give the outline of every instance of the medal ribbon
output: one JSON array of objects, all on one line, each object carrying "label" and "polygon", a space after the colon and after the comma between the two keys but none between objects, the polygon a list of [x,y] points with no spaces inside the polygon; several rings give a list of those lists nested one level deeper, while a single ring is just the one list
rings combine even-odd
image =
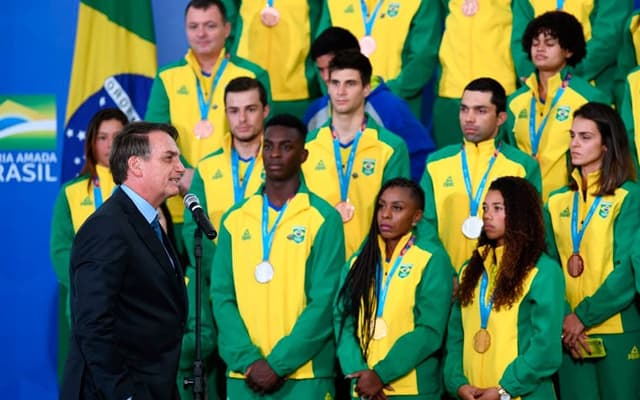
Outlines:
[{"label": "medal ribbon", "polygon": [[208,115],[214,92],[229,61],[229,57],[225,56],[220,65],[213,80],[211,88],[210,93],[207,100],[205,101],[199,79],[196,74],[196,82],[199,106],[201,118],[203,121],[208,119]]},{"label": "medal ribbon", "polygon": [[263,193],[262,237],[263,251],[263,260],[268,262],[276,228],[280,222],[289,203],[288,201],[284,204],[279,212],[277,217],[270,231],[268,228],[268,221],[269,217],[268,210],[268,203],[269,203],[267,195]]},{"label": "medal ribbon", "polygon": [[365,31],[365,36],[370,36],[372,32],[373,25],[375,21],[375,19],[384,0],[379,0],[370,16],[369,15],[368,8],[365,0],[360,0],[363,20]]},{"label": "medal ribbon", "polygon": [[572,75],[568,73],[562,83],[561,88],[559,88],[554,97],[550,106],[549,111],[543,118],[537,132],[535,128],[536,124],[535,120],[536,118],[536,108],[537,102],[534,94],[532,96],[530,105],[529,128],[529,134],[532,151],[532,155],[535,159],[537,155],[542,134],[548,120],[549,115],[558,102],[568,85]]},{"label": "medal ribbon", "polygon": [[366,126],[366,122],[363,122],[361,130],[357,132],[352,143],[350,153],[347,162],[346,170],[343,173],[343,165],[339,139],[333,127],[331,127],[333,142],[334,152],[340,187],[341,201],[346,201],[347,199],[349,185],[358,144]]},{"label": "medal ribbon", "polygon": [[481,329],[486,329],[488,322],[489,316],[491,312],[493,303],[493,294],[487,303],[486,298],[486,294],[488,283],[488,275],[485,269],[483,272],[480,289],[480,297],[479,301],[480,311],[481,325]]},{"label": "medal ribbon", "polygon": [[573,201],[573,206],[571,220],[571,233],[573,252],[575,254],[579,254],[580,244],[587,226],[596,210],[601,200],[601,196],[597,196],[594,200],[586,216],[582,225],[582,229],[578,230],[578,206],[579,198],[580,194],[575,190]]},{"label": "medal ribbon", "polygon": [[415,236],[411,236],[404,248],[401,251],[399,255],[396,259],[383,285],[382,282],[382,278],[383,268],[379,263],[377,266],[377,274],[376,278],[377,284],[378,302],[376,314],[378,318],[382,317],[388,291],[389,286],[392,279],[397,269],[401,263],[403,257],[410,248],[415,242]]},{"label": "medal ribbon", "polygon": [[556,8],[557,10],[561,10],[563,9],[564,1],[565,0],[556,0]]},{"label": "medal ribbon", "polygon": [[93,187],[94,199],[95,208],[96,210],[102,205],[103,201],[103,200],[100,188],[99,178],[100,177],[96,176],[93,179],[94,189]]},{"label": "medal ribbon", "polygon": [[271,7],[270,8],[274,7],[274,0],[267,0],[267,7]]},{"label": "medal ribbon", "polygon": [[499,154],[502,143],[501,142],[495,150],[493,155],[489,161],[488,166],[482,178],[475,195],[473,195],[468,163],[464,144],[463,143],[461,153],[463,177],[466,189],[470,202],[471,212],[471,216],[477,216],[482,194],[488,178],[489,173],[493,166]]},{"label": "medal ribbon", "polygon": [[232,150],[232,177],[234,193],[234,202],[238,202],[244,198],[246,191],[247,186],[255,164],[256,157],[252,157],[249,161],[241,184],[239,173],[239,156],[234,147]]}]

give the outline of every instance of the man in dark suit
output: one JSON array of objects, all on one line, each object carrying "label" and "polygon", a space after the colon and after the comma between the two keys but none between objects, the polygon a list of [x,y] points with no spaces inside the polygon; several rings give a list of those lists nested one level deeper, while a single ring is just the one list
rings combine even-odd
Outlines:
[{"label": "man in dark suit", "polygon": [[187,307],[183,273],[175,251],[157,223],[157,209],[167,197],[178,194],[178,183],[185,170],[179,158],[179,151],[176,145],[177,131],[170,125],[138,122],[127,125],[114,141],[110,157],[110,165],[115,184],[120,185],[109,199],[79,229],[73,244],[70,267],[70,281],[72,326],[70,345],[60,397],[65,400],[85,399],[142,400],[179,400],[176,384],[176,376]]}]

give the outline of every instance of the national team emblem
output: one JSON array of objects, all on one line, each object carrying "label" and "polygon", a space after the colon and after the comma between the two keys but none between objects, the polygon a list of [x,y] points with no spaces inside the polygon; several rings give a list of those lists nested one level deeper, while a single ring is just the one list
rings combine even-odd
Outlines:
[{"label": "national team emblem", "polygon": [[306,228],[304,227],[298,226],[294,226],[291,234],[287,235],[287,239],[294,241],[295,243],[299,244],[304,241],[306,232]]},{"label": "national team emblem", "polygon": [[522,108],[524,109],[521,109],[518,115],[518,119],[524,119],[528,118],[528,112],[526,108]]},{"label": "national team emblem", "polygon": [[608,216],[612,205],[612,202],[606,201],[608,202],[601,202],[598,213],[600,217],[604,219],[605,218]]},{"label": "national team emblem", "polygon": [[372,175],[375,171],[375,167],[376,161],[375,159],[364,159],[362,165],[362,173],[367,176],[368,176]]},{"label": "national team emblem", "polygon": [[561,122],[567,120],[569,117],[571,112],[571,108],[568,106],[559,106],[555,116],[556,120],[561,121]]},{"label": "national team emblem", "polygon": [[400,4],[399,2],[392,2],[394,3],[390,3],[387,10],[387,14],[390,18],[395,17],[397,16],[399,12]]},{"label": "national team emblem", "polygon": [[399,270],[398,277],[402,279],[408,277],[412,269],[413,265],[411,264],[402,264],[404,265],[400,265]]}]

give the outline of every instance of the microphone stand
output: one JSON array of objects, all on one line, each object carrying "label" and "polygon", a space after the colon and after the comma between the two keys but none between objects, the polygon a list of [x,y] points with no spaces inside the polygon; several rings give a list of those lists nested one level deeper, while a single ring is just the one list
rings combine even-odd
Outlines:
[{"label": "microphone stand", "polygon": [[201,271],[202,243],[203,231],[197,226],[194,235],[195,276],[196,283],[195,290],[196,295],[195,304],[195,359],[193,365],[193,376],[189,378],[185,378],[183,383],[185,388],[192,386],[193,390],[193,400],[201,400],[206,398],[206,391],[205,368],[203,361],[201,359]]}]

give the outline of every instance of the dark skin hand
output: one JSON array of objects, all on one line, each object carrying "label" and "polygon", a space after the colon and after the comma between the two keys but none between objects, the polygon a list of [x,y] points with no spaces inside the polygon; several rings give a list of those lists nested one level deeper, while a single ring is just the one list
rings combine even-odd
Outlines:
[{"label": "dark skin hand", "polygon": [[372,370],[361,370],[346,376],[349,379],[356,378],[356,393],[360,396],[372,400],[386,400],[387,398],[382,389],[393,390],[390,386],[384,385],[377,373]]},{"label": "dark skin hand", "polygon": [[585,327],[575,313],[571,313],[565,317],[563,324],[563,331],[562,338],[564,347],[569,351],[574,359],[582,359],[581,351],[581,347],[585,349],[587,353],[591,353],[589,346],[586,342],[587,336],[585,333]]},{"label": "dark skin hand", "polygon": [[246,379],[246,383],[254,392],[262,394],[272,393],[278,390],[284,382],[284,379],[278,376],[269,365],[266,360],[262,359],[255,362],[249,366],[245,374]]}]

